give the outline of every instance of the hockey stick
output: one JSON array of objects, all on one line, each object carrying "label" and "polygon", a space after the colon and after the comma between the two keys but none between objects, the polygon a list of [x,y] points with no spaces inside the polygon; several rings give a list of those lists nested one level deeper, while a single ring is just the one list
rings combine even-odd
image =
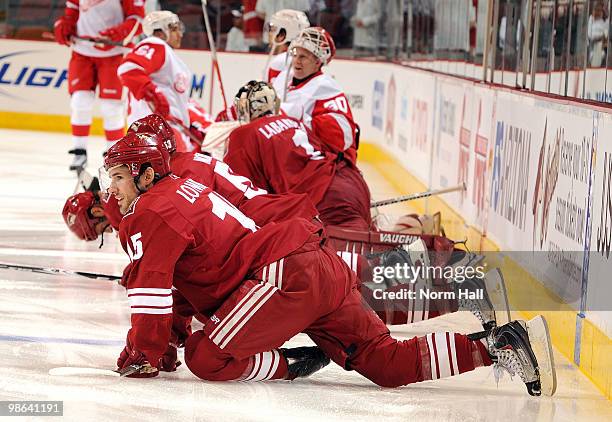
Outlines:
[{"label": "hockey stick", "polygon": [[172,125],[176,125],[180,132],[181,132],[188,137],[192,141],[201,147],[202,143],[197,137],[196,137],[191,133],[190,129],[185,126],[182,122],[175,118],[171,116],[170,115],[167,119],[170,124]]},{"label": "hockey stick", "polygon": [[423,192],[414,194],[406,195],[381,201],[371,202],[370,208],[373,208],[403,202],[424,198],[445,193],[453,192],[458,191],[463,191],[467,189],[464,183],[455,186],[443,189],[433,190]]},{"label": "hockey stick", "polygon": [[[94,45],[119,47],[123,52],[128,52],[133,49],[126,47],[122,43],[100,38],[88,37],[84,37],[72,35],[71,38],[73,40],[77,40],[89,42],[94,44]],[[49,32],[42,32],[42,39],[54,40],[55,36]]]},{"label": "hockey stick", "polygon": [[80,276],[92,279],[99,279],[113,281],[120,281],[122,277],[120,276],[102,274],[89,272],[66,270],[57,268],[33,266],[27,265],[4,263],[0,263],[0,269],[24,271],[47,274],[59,275]]},{"label": "hockey stick", "polygon": [[79,367],[59,367],[53,368],[48,371],[49,375],[54,376],[82,376],[93,375],[117,377],[122,377],[127,376],[139,371],[144,366],[134,364],[126,367],[126,368],[115,370],[97,368]]},{"label": "hockey stick", "polygon": [[[217,74],[224,105],[224,109],[227,109],[227,102],[223,84],[217,58],[217,54],[214,40],[207,11],[207,0],[201,0],[202,7],[205,23],[208,40],[211,51],[213,67]],[[211,102],[212,100],[212,90],[211,92]]]}]

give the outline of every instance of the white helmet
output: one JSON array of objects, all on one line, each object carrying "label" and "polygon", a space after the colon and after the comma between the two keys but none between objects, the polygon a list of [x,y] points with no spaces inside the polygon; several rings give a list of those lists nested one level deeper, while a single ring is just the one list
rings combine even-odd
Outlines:
[{"label": "white helmet", "polygon": [[161,11],[154,11],[147,14],[143,20],[142,25],[143,31],[146,36],[152,36],[155,30],[162,30],[167,37],[169,37],[169,29],[177,29],[183,33],[184,31],[184,26],[177,15],[170,11],[163,10]]},{"label": "white helmet", "polygon": [[312,53],[324,65],[329,64],[335,55],[336,50],[334,41],[330,34],[324,29],[320,27],[312,27],[302,30],[301,32],[291,43],[289,47],[289,51],[291,54],[295,54],[294,48],[301,47]]},{"label": "white helmet", "polygon": [[289,43],[299,35],[301,31],[309,27],[310,23],[305,13],[301,11],[289,9],[283,9],[273,14],[268,24],[269,26],[269,33],[273,35],[273,43],[276,43],[276,38],[284,29],[285,35],[284,43]]},{"label": "white helmet", "polygon": [[234,102],[239,120],[247,122],[265,115],[270,114],[274,115],[278,114],[280,107],[280,100],[271,84],[261,81],[251,80],[239,90],[235,97]]}]

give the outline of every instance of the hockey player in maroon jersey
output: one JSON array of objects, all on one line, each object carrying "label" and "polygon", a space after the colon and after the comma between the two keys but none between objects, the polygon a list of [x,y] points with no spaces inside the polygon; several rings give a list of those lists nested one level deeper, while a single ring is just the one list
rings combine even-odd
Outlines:
[{"label": "hockey player in maroon jersey", "polygon": [[365,231],[371,229],[370,196],[368,187],[360,172],[353,163],[332,153],[324,151],[319,138],[301,122],[291,117],[279,115],[279,107],[280,101],[273,87],[265,82],[251,81],[239,89],[234,101],[239,120],[245,124],[233,130],[229,135],[224,161],[238,173],[246,176],[256,184],[272,193],[308,193],[312,201],[316,205],[324,224]]},{"label": "hockey player in maroon jersey", "polygon": [[357,129],[348,100],[342,89],[333,78],[322,72],[322,67],[328,65],[335,55],[335,44],[330,34],[321,27],[311,27],[303,30],[298,37],[293,40],[289,48],[289,52],[292,56],[292,77],[288,85],[288,89],[285,89],[287,71],[282,72],[274,81],[274,87],[279,97],[282,101],[281,108],[282,113],[299,120],[319,138],[327,150],[337,154],[342,154],[354,164],[357,158]]},{"label": "hockey player in maroon jersey", "polygon": [[[200,153],[177,152],[174,131],[162,117],[153,113],[133,123],[128,129],[128,133],[150,133],[158,135],[171,157],[171,166],[173,173],[185,177],[189,177],[214,189],[219,192],[236,207],[251,215],[258,225],[263,225],[270,221],[282,220],[298,216],[312,220],[318,213],[305,194],[275,195],[257,187],[247,178],[235,173],[227,164]],[[115,198],[106,196],[101,194],[97,179],[86,191],[73,195],[67,199],[62,214],[67,227],[80,239],[90,241],[95,240],[110,226],[117,231],[122,218]]]},{"label": "hockey player in maroon jersey", "polygon": [[[173,304],[171,288],[175,288],[191,305],[194,311],[210,317],[204,328],[188,337],[185,344],[185,363],[195,375],[208,381],[290,379],[311,374],[328,362],[323,356],[304,352],[289,353],[279,348],[297,333],[304,332],[337,364],[348,370],[354,370],[381,386],[392,387],[455,375],[493,364],[521,377],[531,395],[552,392],[549,373],[542,373],[532,349],[525,323],[517,321],[470,336],[457,333],[436,333],[403,341],[393,340],[386,327],[363,302],[357,289],[355,275],[333,251],[323,246],[320,228],[305,219],[293,219],[260,227],[221,196],[203,184],[171,174],[169,155],[153,134],[129,133],[109,150],[104,163],[111,181],[109,192],[114,195],[124,216],[120,226],[120,241],[131,261],[127,282],[127,293],[131,311],[131,324],[126,345],[117,362],[120,370],[134,365],[132,377],[152,377],[158,375],[171,333]],[[550,362],[550,346],[545,326],[541,338]]]},{"label": "hockey player in maroon jersey", "polygon": [[87,141],[92,121],[95,92],[97,86],[104,125],[105,135],[109,146],[124,135],[124,112],[122,102],[122,86],[117,75],[117,69],[123,56],[122,47],[101,46],[81,38],[103,38],[120,43],[127,41],[140,32],[140,22],[144,15],[144,2],[139,0],[66,0],[64,15],[57,20],[54,25],[55,38],[58,43],[73,47],[68,70],[68,87],[71,98],[71,122],[74,147],[69,153],[76,155],[69,169],[80,171],[85,167],[87,160]]}]

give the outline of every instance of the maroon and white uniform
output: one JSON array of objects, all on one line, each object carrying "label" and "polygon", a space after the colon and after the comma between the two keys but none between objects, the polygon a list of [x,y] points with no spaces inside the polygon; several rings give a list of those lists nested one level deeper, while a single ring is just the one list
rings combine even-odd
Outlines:
[{"label": "maroon and white uniform", "polygon": [[287,75],[286,70],[276,78],[273,84],[279,98],[283,100],[281,107],[281,112],[302,121],[322,142],[326,150],[336,153],[342,153],[351,163],[355,164],[357,157],[357,145],[355,141],[356,127],[347,98],[336,81],[328,75],[320,71],[294,86],[294,80],[290,81],[286,96],[282,93],[286,90],[284,86]]},{"label": "maroon and white uniform", "polygon": [[[274,195],[258,187],[246,177],[237,174],[225,163],[202,153],[187,153],[175,152],[171,159],[171,168],[173,173],[181,177],[190,178],[209,187],[219,193],[233,205],[245,213],[249,214],[258,225],[262,226],[270,222],[281,221],[291,218],[301,217],[311,221],[318,213],[306,195],[300,194]],[[116,199],[112,195],[103,202],[105,216],[115,230],[119,230],[119,225],[123,217],[120,213]]]},{"label": "maroon and white uniform", "polygon": [[131,327],[127,339],[132,348],[144,353],[149,362],[157,362],[166,349],[170,338],[173,314],[172,287],[189,302],[193,311],[209,317],[204,329],[188,337],[185,344],[185,362],[195,375],[206,380],[262,380],[287,377],[287,362],[278,348],[298,333],[305,332],[333,360],[344,368],[355,370],[380,385],[389,387],[454,375],[491,363],[484,344],[456,333],[438,333],[403,341],[393,339],[380,319],[364,304],[356,288],[355,275],[332,250],[321,246],[320,228],[304,219],[294,219],[257,228],[255,222],[235,208],[223,197],[198,182],[170,175],[159,181],[131,205],[120,226],[120,241],[132,261],[127,274],[127,293],[131,310]]},{"label": "maroon and white uniform", "polygon": [[169,113],[171,117],[178,120],[186,127],[190,127],[189,106],[189,97],[192,80],[192,74],[188,67],[178,56],[170,45],[160,38],[151,36],[138,43],[131,52],[126,55],[118,69],[118,74],[122,82],[129,90],[130,94],[128,124],[148,115],[153,112],[147,102],[143,100],[145,87],[152,82],[166,99],[169,105]]},{"label": "maroon and white uniform", "polygon": [[265,116],[233,130],[230,135],[224,160],[238,173],[246,176],[256,185],[264,188],[271,193],[307,193],[320,212],[320,217],[324,224],[341,226],[346,228],[368,230],[371,222],[369,206],[370,202],[369,190],[358,169],[328,152],[323,152],[320,140],[298,120],[284,116]]}]

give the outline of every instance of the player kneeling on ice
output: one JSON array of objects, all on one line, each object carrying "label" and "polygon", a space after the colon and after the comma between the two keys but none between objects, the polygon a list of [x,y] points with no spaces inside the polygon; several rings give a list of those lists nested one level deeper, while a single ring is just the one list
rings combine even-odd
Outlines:
[{"label": "player kneeling on ice", "polygon": [[[194,333],[185,341],[185,362],[195,375],[207,381],[289,379],[309,375],[327,364],[329,358],[347,370],[355,370],[381,386],[392,387],[459,374],[479,367],[495,364],[522,378],[531,394],[552,393],[550,345],[544,323],[534,333],[546,351],[536,358],[525,323],[517,321],[478,334],[438,333],[403,341],[394,340],[380,319],[364,304],[356,286],[356,276],[333,251],[323,246],[320,228],[303,218],[259,226],[205,185],[170,174],[168,151],[159,146],[154,134],[128,134],[108,151],[104,165],[111,179],[109,191],[117,200],[124,217],[120,225],[120,240],[131,261],[131,268],[127,277],[127,292],[131,308],[131,323],[126,346],[118,361],[120,369],[135,364],[137,369],[131,376],[146,377],[156,376],[170,337],[173,318],[172,286],[185,297],[197,312],[210,317],[203,330]],[[317,348],[280,349],[282,344],[300,332],[308,334],[324,353]]]}]

